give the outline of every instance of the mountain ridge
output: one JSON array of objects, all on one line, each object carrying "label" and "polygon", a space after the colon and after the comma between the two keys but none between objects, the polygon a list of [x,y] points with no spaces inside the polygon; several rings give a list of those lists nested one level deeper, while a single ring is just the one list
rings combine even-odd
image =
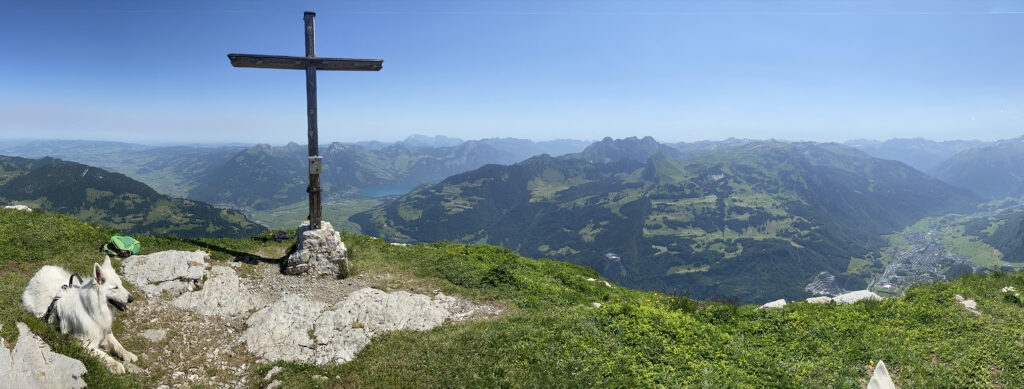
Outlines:
[{"label": "mountain ridge", "polygon": [[121,229],[127,233],[172,234],[185,237],[211,236],[222,237],[247,237],[267,230],[246,219],[244,215],[236,211],[216,208],[206,203],[162,195],[150,187],[125,175],[86,165],[52,158],[37,160],[0,156],[0,179],[0,200],[26,204],[43,211],[72,215],[83,220],[94,222]]},{"label": "mountain ridge", "polygon": [[[828,271],[851,281],[846,273],[849,258],[865,256],[885,243],[881,236],[930,212],[965,206],[975,199],[968,191],[944,184],[902,163],[873,158],[857,150],[835,144],[751,142],[693,159],[676,160],[634,138],[634,155],[651,155],[643,164],[617,149],[618,161],[594,163],[570,154],[561,158],[538,156],[510,166],[490,165],[449,178],[406,195],[379,210],[360,213],[351,218],[365,233],[407,241],[450,241],[497,244],[528,256],[566,260],[603,271],[601,275],[629,286],[669,292],[684,290],[696,296],[736,296],[748,302],[768,297],[767,288],[785,288],[773,296],[791,298],[804,295],[803,288],[817,272]],[[787,282],[772,282],[757,275],[772,274]],[[857,274],[862,285],[869,274]],[[751,279],[736,274],[754,274]]]}]

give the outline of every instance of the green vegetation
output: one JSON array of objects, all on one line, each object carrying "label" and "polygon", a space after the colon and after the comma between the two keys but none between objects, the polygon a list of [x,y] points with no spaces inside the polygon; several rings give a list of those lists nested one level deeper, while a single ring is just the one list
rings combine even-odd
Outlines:
[{"label": "green vegetation", "polygon": [[[377,198],[348,198],[340,200],[327,201],[322,204],[322,219],[332,222],[332,226],[338,231],[358,232],[357,226],[347,222],[348,218],[357,213],[370,210],[382,204],[384,200]],[[304,200],[289,205],[262,211],[252,211],[250,216],[254,220],[264,223],[273,229],[294,229],[308,218],[309,209],[308,200]]]},{"label": "green vegetation", "polygon": [[[922,219],[905,229],[904,232],[933,232],[948,252],[970,258],[975,263],[989,267],[1021,267],[1020,261],[1004,259],[1006,252],[1011,253],[1010,259],[1017,258],[1018,249],[1023,242],[1019,241],[1023,232],[1021,222],[1024,218],[1024,209],[1017,208],[1014,202],[1010,207],[990,215],[976,215],[950,214],[939,217],[930,217]],[[889,248],[906,247],[906,242],[897,234],[892,234]]]},{"label": "green vegetation", "polygon": [[[46,325],[21,307],[21,295],[32,275],[44,265],[55,265],[63,267],[74,273],[89,274],[92,264],[104,260],[98,248],[119,230],[92,225],[67,216],[0,209],[0,322],[3,326],[0,334],[9,345],[17,339],[16,322],[24,322],[58,352],[83,361],[89,372],[86,376],[86,382],[91,387],[115,388],[120,387],[145,387],[144,382],[133,376],[110,374],[101,362],[90,356],[74,339],[60,334],[56,328]],[[245,239],[190,239],[134,235],[141,243],[140,255],[170,249],[193,251],[199,249],[207,250],[215,260],[227,260],[239,255],[253,255],[277,258],[294,242],[264,244]],[[115,320],[114,333],[121,333],[126,330]],[[120,268],[120,259],[113,258],[115,268]],[[133,344],[125,342],[126,347],[133,348]],[[139,299],[145,296],[135,294]]]},{"label": "green vegetation", "polygon": [[51,159],[33,160],[0,156],[0,167],[7,177],[0,185],[0,204],[20,203],[44,211],[70,215],[82,220],[117,229],[129,234],[141,233],[190,237],[249,237],[266,229],[250,221],[241,212],[213,207],[205,203],[162,195],[146,185],[121,174],[81,164]]},{"label": "green vegetation", "polygon": [[[359,235],[343,234],[357,275],[390,273],[395,287],[437,288],[445,293],[505,307],[505,313],[494,319],[450,324],[427,331],[402,331],[385,334],[361,352],[354,361],[341,365],[318,366],[288,363],[265,364],[252,369],[249,380],[255,385],[267,385],[261,378],[275,365],[285,369],[274,378],[284,380],[284,387],[362,386],[475,387],[860,387],[866,383],[872,361],[885,360],[899,387],[957,388],[968,387],[1019,387],[1024,385],[1024,360],[1019,351],[1024,333],[1024,307],[1005,298],[1002,287],[1024,288],[1024,274],[968,275],[956,281],[914,286],[903,297],[841,306],[793,303],[780,310],[760,310],[727,302],[695,301],[683,296],[643,292],[586,281],[597,273],[574,264],[524,258],[497,247],[440,243],[401,247]],[[81,273],[96,260],[95,246],[113,231],[61,216],[0,209],[0,316],[6,341],[15,340],[14,321],[25,322],[59,352],[84,360],[90,373],[85,376],[90,387],[147,387],[147,376],[111,375],[73,340],[22,311],[19,299],[29,277],[43,264],[57,264]],[[206,248],[219,261],[242,255],[280,255],[289,245],[229,239],[196,239],[139,236],[144,251]],[[983,316],[972,315],[955,301],[955,294],[976,300]],[[340,377],[340,381],[320,382],[309,376]]]}]

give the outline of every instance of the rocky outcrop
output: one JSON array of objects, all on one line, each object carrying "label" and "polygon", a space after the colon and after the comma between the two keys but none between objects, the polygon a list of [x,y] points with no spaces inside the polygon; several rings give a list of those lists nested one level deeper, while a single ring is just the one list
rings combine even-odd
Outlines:
[{"label": "rocky outcrop", "polygon": [[955,295],[955,299],[970,312],[980,316],[981,312],[977,308],[977,304],[975,300],[971,299],[965,299],[960,294]]},{"label": "rocky outcrop", "polygon": [[204,270],[210,255],[200,250],[192,252],[182,251],[164,251],[146,255],[137,255],[125,259],[122,265],[122,275],[136,287],[152,297],[166,291],[174,293],[181,293],[193,290],[202,285]]},{"label": "rocky outcrop", "polygon": [[818,296],[816,297],[806,298],[806,302],[813,304],[823,304],[832,303],[833,301],[834,300],[830,297],[826,296]]},{"label": "rocky outcrop", "polygon": [[29,207],[24,205],[17,204],[19,205],[12,205],[6,206],[3,208],[8,209],[18,210],[23,211],[30,212],[33,210]]},{"label": "rocky outcrop", "polygon": [[785,299],[780,299],[764,304],[758,308],[757,309],[779,308],[783,308],[787,303]]},{"label": "rocky outcrop", "polygon": [[242,333],[241,340],[245,342],[249,352],[269,360],[300,361],[309,361],[313,359],[316,342],[310,334],[315,321],[327,306],[326,304],[309,300],[293,295],[286,295],[278,301],[254,313],[246,322],[248,329]]},{"label": "rocky outcrop", "polygon": [[83,363],[75,359],[56,353],[40,338],[34,334],[24,323],[17,322],[19,336],[13,350],[9,352],[0,338],[0,388],[84,388],[86,385],[82,377],[88,372]]},{"label": "rocky outcrop", "polygon": [[833,301],[840,304],[852,304],[861,301],[869,300],[880,301],[884,298],[876,294],[867,290],[860,290],[839,295],[832,298]]},{"label": "rocky outcrop", "polygon": [[[10,353],[6,347],[4,339],[0,336],[0,389],[10,389],[11,373],[12,362]],[[0,323],[0,330],[4,326]]]},{"label": "rocky outcrop", "polygon": [[184,293],[172,301],[172,305],[182,309],[193,311],[203,315],[229,317],[245,313],[265,305],[263,299],[257,294],[251,292],[247,286],[243,285],[240,279],[234,270],[228,267],[220,266],[214,266],[208,273],[208,277],[204,284],[202,289]]},{"label": "rocky outcrop", "polygon": [[402,330],[427,330],[440,325],[452,316],[460,302],[453,297],[440,294],[434,297],[401,291],[389,293],[371,288],[363,288],[352,293],[339,301],[328,309],[327,305],[292,295],[286,295],[280,300],[253,314],[247,322],[248,328],[241,336],[250,352],[269,360],[280,360],[320,364],[342,363],[350,360],[375,337],[387,331]]},{"label": "rocky outcrop", "polygon": [[298,228],[298,237],[296,250],[289,256],[283,270],[285,274],[291,275],[306,274],[317,276],[322,275],[343,278],[348,275],[349,263],[347,256],[347,250],[344,244],[340,239],[340,235],[328,221],[321,222],[321,228],[317,230],[310,230],[308,220]]}]

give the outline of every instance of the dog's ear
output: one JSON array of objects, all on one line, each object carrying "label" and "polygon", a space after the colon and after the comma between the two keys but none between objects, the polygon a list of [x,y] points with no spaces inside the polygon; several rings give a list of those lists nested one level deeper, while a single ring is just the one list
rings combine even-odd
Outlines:
[{"label": "dog's ear", "polygon": [[101,266],[98,264],[94,263],[93,274],[94,272],[94,279],[96,284],[102,284],[106,281],[105,280],[103,276]]},{"label": "dog's ear", "polygon": [[106,268],[113,269],[110,257],[109,256],[105,256],[105,259],[103,263],[102,267]]}]

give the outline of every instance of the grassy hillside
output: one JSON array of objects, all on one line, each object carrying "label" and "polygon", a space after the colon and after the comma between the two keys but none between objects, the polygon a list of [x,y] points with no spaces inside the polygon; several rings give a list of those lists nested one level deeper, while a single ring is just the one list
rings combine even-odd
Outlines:
[{"label": "grassy hillside", "polygon": [[899,162],[876,159],[854,149],[832,144],[752,142],[678,160],[658,151],[657,142],[633,139],[600,142],[582,153],[622,158],[609,163],[595,163],[585,158],[557,158],[539,156],[511,166],[490,165],[417,190],[384,207],[355,215],[352,219],[367,234],[414,242],[451,241],[500,245],[530,257],[548,257],[585,265],[624,285],[649,290],[690,293],[698,297],[733,296],[750,303],[778,297],[792,298],[807,297],[804,288],[821,270],[837,276],[845,289],[864,289],[873,270],[884,266],[879,260],[848,273],[850,258],[864,258],[887,243],[881,237],[928,215],[962,207],[975,199],[968,191],[945,184]]},{"label": "grassy hillside", "polygon": [[0,204],[18,203],[49,212],[65,214],[87,221],[118,229],[130,234],[139,233],[164,234],[189,237],[246,237],[265,231],[264,227],[250,221],[241,212],[213,207],[206,203],[161,195],[145,184],[121,174],[82,164],[52,159],[37,160],[0,156]]},{"label": "grassy hillside", "polygon": [[[872,361],[885,360],[900,388],[1021,387],[1024,383],[1024,359],[1019,352],[1024,336],[1024,306],[1005,300],[999,289],[1009,285],[1024,290],[1024,275],[968,276],[957,281],[922,285],[909,289],[905,297],[843,306],[794,303],[781,310],[762,310],[721,302],[697,302],[684,297],[647,293],[585,281],[596,273],[572,264],[520,257],[502,248],[445,243],[399,247],[363,236],[343,234],[350,249],[355,275],[391,274],[396,288],[412,285],[507,307],[505,314],[496,319],[450,324],[427,332],[401,331],[379,337],[348,364],[324,366],[280,363],[251,367],[252,385],[267,385],[260,378],[275,365],[286,368],[274,378],[285,380],[285,387],[687,387],[860,387],[866,383]],[[0,333],[9,343],[16,338],[13,322],[24,321],[59,352],[84,360],[90,372],[86,377],[90,387],[146,387],[147,376],[112,376],[74,342],[22,311],[18,299],[32,273],[44,264],[57,264],[82,273],[98,258],[94,246],[113,232],[66,217],[0,209]],[[266,245],[247,240],[158,238],[139,235],[145,253],[166,249],[208,249],[217,264],[241,255],[282,255],[288,243]],[[972,315],[955,302],[954,294],[976,299],[983,316]],[[312,380],[312,375],[340,378],[326,381]],[[132,330],[117,326],[115,333]]]}]

